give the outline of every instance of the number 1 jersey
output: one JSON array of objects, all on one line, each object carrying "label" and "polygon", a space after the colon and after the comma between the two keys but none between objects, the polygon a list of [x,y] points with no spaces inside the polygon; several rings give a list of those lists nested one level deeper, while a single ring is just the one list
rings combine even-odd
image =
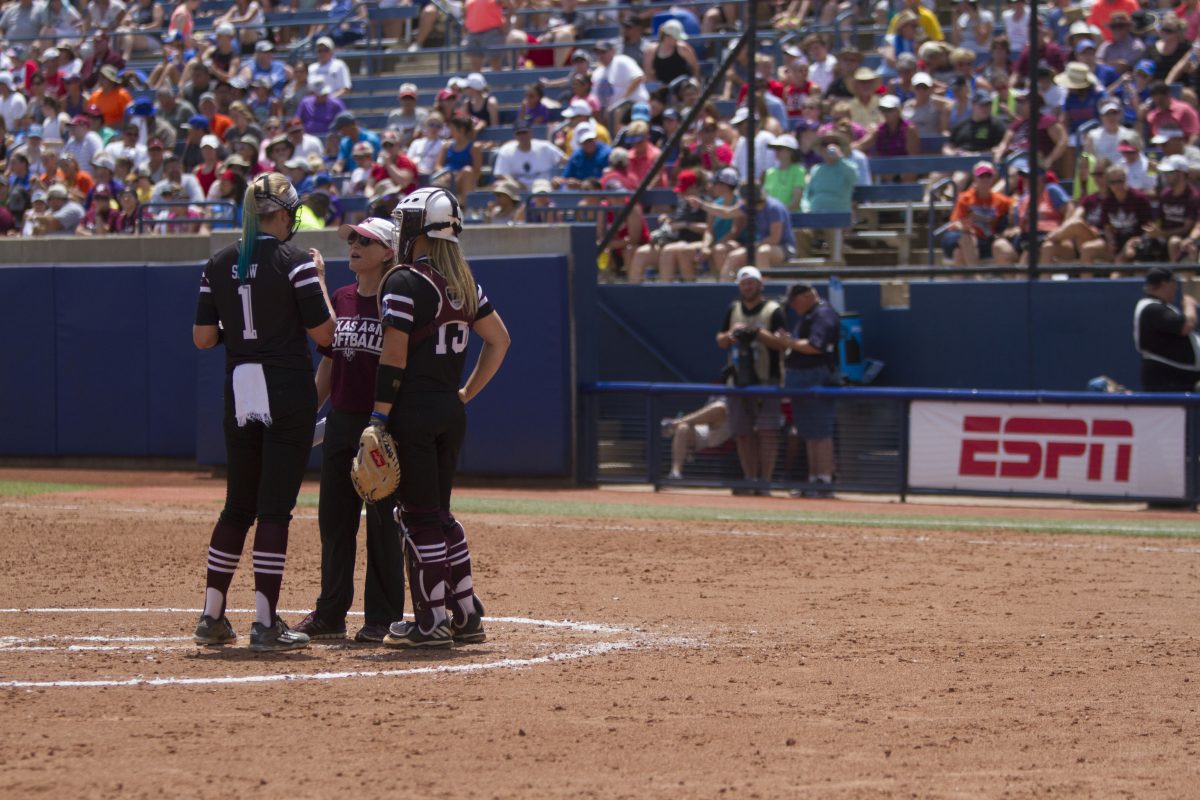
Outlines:
[{"label": "number 1 jersey", "polygon": [[481,287],[476,287],[477,309],[473,317],[469,315],[461,299],[453,296],[444,277],[423,257],[416,263],[391,271],[382,289],[382,323],[409,334],[408,359],[401,392],[457,391],[461,387],[470,329],[476,321],[494,312]]},{"label": "number 1 jersey", "polygon": [[268,366],[311,371],[312,361],[305,330],[319,326],[330,317],[315,265],[306,252],[267,235],[260,235],[244,282],[237,277],[238,245],[231,245],[216,253],[205,265],[200,285],[195,322],[198,326],[220,324],[226,349],[226,364],[229,371],[241,363],[258,363]]}]

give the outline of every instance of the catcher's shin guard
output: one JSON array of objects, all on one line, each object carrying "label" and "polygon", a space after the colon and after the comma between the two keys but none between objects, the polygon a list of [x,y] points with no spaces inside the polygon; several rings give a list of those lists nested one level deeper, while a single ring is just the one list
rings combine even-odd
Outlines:
[{"label": "catcher's shin guard", "polygon": [[428,633],[447,619],[446,604],[446,592],[449,575],[446,544],[437,512],[411,512],[406,509],[402,513],[406,563],[414,616],[420,632]]},{"label": "catcher's shin guard", "polygon": [[476,610],[475,606],[470,553],[464,528],[448,511],[442,511],[442,529],[447,544],[449,583],[449,596],[447,605],[456,620],[463,621]]}]

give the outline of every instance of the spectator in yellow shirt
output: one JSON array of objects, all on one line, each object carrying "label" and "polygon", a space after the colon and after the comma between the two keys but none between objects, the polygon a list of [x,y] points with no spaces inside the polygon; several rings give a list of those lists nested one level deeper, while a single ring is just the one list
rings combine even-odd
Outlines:
[{"label": "spectator in yellow shirt", "polygon": [[[920,0],[904,0],[904,9],[918,16],[918,23],[926,40],[941,41],[945,40],[944,34],[935,14],[921,4]],[[887,33],[889,35],[896,33],[897,22],[905,12],[901,12],[891,18]]]}]

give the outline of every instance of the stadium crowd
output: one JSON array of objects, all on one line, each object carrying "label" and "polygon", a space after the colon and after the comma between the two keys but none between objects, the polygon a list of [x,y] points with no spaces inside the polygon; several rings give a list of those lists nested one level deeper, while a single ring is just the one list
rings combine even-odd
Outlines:
[{"label": "stadium crowd", "polygon": [[[322,228],[385,206],[422,185],[442,185],[457,192],[473,221],[515,224],[529,218],[552,221],[563,192],[592,193],[578,204],[609,205],[597,227],[612,221],[619,196],[639,186],[700,99],[703,84],[740,28],[741,5],[695,3],[670,9],[514,0],[467,0],[462,5],[415,1],[411,34],[397,18],[374,22],[367,4],[203,0],[8,0],[0,5],[0,234],[29,236],[196,232],[238,227],[245,182],[271,169],[288,175],[305,201],[300,228]],[[780,32],[751,66],[744,50],[651,182],[651,188],[674,190],[674,202],[638,205],[600,259],[631,281],[734,275],[746,263],[769,269],[808,253],[824,232],[793,229],[792,213],[852,211],[855,187],[953,178],[959,191],[941,245],[954,264],[1019,263],[1039,241],[1043,260],[1086,263],[1197,259],[1200,236],[1200,119],[1196,111],[1200,57],[1200,0],[1144,8],[1134,0],[1095,0],[1090,7],[1051,2],[1039,19],[1040,59],[1030,64],[1026,4],[965,1],[950,5],[911,0],[858,5],[832,0],[774,2],[762,25]],[[404,82],[386,114],[362,114],[345,49],[367,44],[376,25],[392,52],[420,52],[440,28],[448,45],[461,46],[468,68],[431,93]],[[978,158],[977,165],[940,174],[873,175],[872,162],[923,153]],[[1032,92],[1042,99],[1038,144],[1044,172],[1036,233],[1025,226],[1031,201],[1025,192]],[[878,32],[876,48],[859,49],[815,28],[830,21],[847,8]],[[538,69],[515,104],[498,100],[488,76],[513,69]],[[325,13],[319,25],[270,25],[267,15],[287,10]],[[751,181],[760,190],[755,232],[749,231],[745,203]],[[758,132],[749,142],[747,97],[750,82],[756,85]],[[608,25],[618,36],[589,40],[589,30]],[[408,5],[411,0],[381,0],[379,8]]]}]

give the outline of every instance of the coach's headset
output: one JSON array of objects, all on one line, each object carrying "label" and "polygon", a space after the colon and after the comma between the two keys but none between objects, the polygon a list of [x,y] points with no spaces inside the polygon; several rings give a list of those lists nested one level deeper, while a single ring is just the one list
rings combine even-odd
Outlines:
[{"label": "coach's headset", "polygon": [[423,235],[456,243],[463,228],[461,209],[458,201],[452,193],[443,188],[421,188],[401,199],[392,212],[392,217],[396,230],[396,237],[393,248],[399,264],[410,262],[413,245],[417,238]]},{"label": "coach's headset", "polygon": [[[284,241],[290,241],[297,229],[299,222],[300,199],[293,185],[290,180],[278,173],[264,173],[253,180],[254,196],[260,214],[264,209],[264,203],[271,203],[287,212],[289,216],[288,236]],[[272,191],[270,178],[274,174],[284,181],[284,188]]]}]

